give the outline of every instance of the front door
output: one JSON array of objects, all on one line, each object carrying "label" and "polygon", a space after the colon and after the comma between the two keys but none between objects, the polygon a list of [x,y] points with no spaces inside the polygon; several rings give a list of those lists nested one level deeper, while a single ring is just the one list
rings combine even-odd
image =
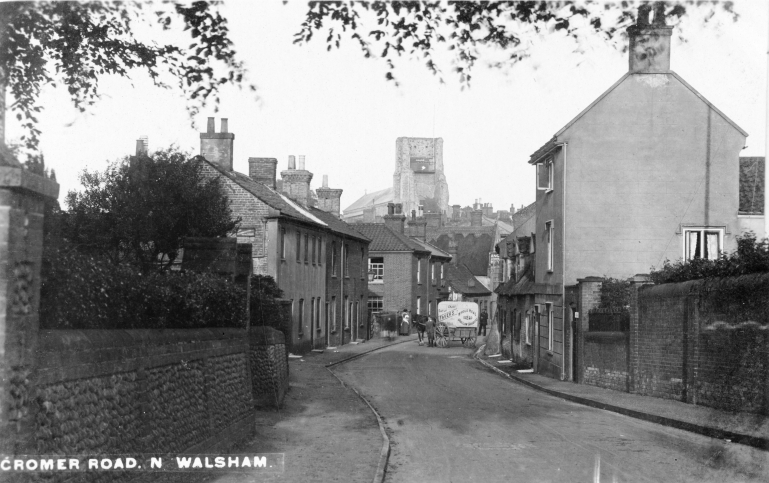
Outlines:
[{"label": "front door", "polygon": [[327,348],[330,344],[329,343],[329,328],[330,312],[329,308],[330,308],[328,301],[325,304],[325,323],[324,327],[325,331],[325,345]]}]

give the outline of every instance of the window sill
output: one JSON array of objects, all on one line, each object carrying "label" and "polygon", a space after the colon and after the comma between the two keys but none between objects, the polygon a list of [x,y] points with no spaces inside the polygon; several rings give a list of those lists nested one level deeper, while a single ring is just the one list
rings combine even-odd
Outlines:
[{"label": "window sill", "polygon": [[322,332],[322,329],[321,328],[317,328],[316,330],[318,333]]},{"label": "window sill", "polygon": [[331,329],[330,334],[336,334],[337,332],[335,329],[333,330],[332,331]]},{"label": "window sill", "polygon": [[552,350],[551,350],[546,350],[546,355],[550,356],[551,358],[554,354]]},{"label": "window sill", "polygon": [[346,332],[350,332],[350,328],[348,327],[343,329],[345,333]]}]

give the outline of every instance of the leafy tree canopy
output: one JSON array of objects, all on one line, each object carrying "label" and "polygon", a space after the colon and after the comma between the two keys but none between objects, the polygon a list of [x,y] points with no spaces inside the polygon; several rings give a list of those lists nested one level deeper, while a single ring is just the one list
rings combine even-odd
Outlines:
[{"label": "leafy tree canopy", "polygon": [[187,154],[172,148],[156,152],[150,156],[129,157],[120,163],[113,163],[103,172],[82,172],[80,180],[84,188],[82,192],[70,191],[65,199],[69,210],[62,216],[64,220],[60,229],[63,238],[82,252],[104,255],[114,263],[130,263],[146,269],[157,266],[162,270],[169,268],[178,255],[184,237],[223,237],[237,228],[241,218],[233,219],[228,199],[219,178],[204,178],[200,156],[189,159]]},{"label": "leafy tree canopy", "polygon": [[666,17],[668,25],[676,25],[693,8],[704,10],[704,20],[707,24],[719,14],[725,14],[734,20],[738,19],[729,1],[720,3],[686,0],[665,2],[631,1],[486,1],[480,2],[458,1],[327,2],[311,1],[300,30],[295,36],[295,43],[304,44],[319,36],[325,39],[327,50],[338,48],[345,39],[356,43],[366,58],[379,56],[387,65],[386,79],[396,82],[394,60],[404,56],[421,59],[429,70],[443,81],[442,63],[446,54],[451,69],[458,77],[463,88],[470,84],[472,70],[481,58],[488,66],[499,68],[513,65],[530,56],[532,45],[548,33],[561,32],[569,37],[579,46],[590,35],[600,35],[624,52],[627,48],[626,42],[615,42],[625,36],[625,29],[635,21],[638,6]]},{"label": "leafy tree canopy", "polygon": [[[226,84],[245,85],[246,69],[237,57],[230,38],[226,19],[219,14],[216,1],[196,1],[192,3],[168,2],[153,4],[136,1],[118,2],[97,1],[75,2],[42,1],[38,2],[0,2],[0,86],[8,85],[13,101],[9,107],[20,121],[25,132],[22,140],[28,149],[36,152],[40,134],[37,117],[42,109],[38,99],[42,86],[64,84],[75,107],[84,112],[99,99],[99,78],[107,74],[129,77],[134,70],[145,71],[158,87],[170,87],[162,74],[168,73],[187,99],[189,115],[194,117],[210,100],[218,107],[220,88]],[[136,24],[141,22],[158,25],[162,30],[183,29],[189,36],[189,44],[159,44],[137,40],[134,30]]]}]

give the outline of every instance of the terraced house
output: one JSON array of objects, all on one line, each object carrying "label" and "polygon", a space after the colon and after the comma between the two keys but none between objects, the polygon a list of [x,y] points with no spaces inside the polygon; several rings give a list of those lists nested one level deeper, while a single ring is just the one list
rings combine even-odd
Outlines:
[{"label": "terraced house", "polygon": [[[203,170],[207,176],[222,177],[234,215],[243,219],[236,235],[239,243],[252,244],[254,273],[272,276],[291,304],[292,322],[286,338],[290,350],[295,353],[303,353],[332,344],[343,344],[360,337],[368,338],[367,326],[360,327],[361,317],[357,315],[367,303],[367,276],[349,277],[350,274],[364,274],[369,240],[338,219],[340,189],[320,188],[317,203],[309,187],[314,174],[305,169],[304,157],[300,155],[298,167],[294,156],[290,156],[287,168],[281,172],[281,190],[276,179],[277,163],[276,158],[249,158],[249,176],[233,170],[233,152],[234,134],[229,132],[227,119],[222,119],[220,133],[215,132],[214,118],[209,118],[206,132],[200,134],[201,146],[200,153],[207,160]],[[336,281],[343,277],[345,282],[340,286]]]}]

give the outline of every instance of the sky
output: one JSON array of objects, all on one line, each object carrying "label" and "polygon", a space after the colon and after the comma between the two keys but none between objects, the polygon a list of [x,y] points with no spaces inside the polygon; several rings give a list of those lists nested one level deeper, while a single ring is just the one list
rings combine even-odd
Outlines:
[{"label": "sky", "polygon": [[[130,79],[104,77],[101,84],[102,100],[85,115],[72,108],[64,88],[46,87],[42,93],[41,146],[48,167],[55,169],[61,189],[61,202],[68,191],[80,189],[78,175],[83,169],[102,170],[110,163],[134,152],[136,139],[146,134],[151,150],[175,145],[196,155],[199,151],[199,132],[205,129],[207,117],[226,118],[234,135],[234,170],[248,173],[248,157],[277,157],[279,171],[286,169],[289,155],[306,155],[306,168],[314,173],[312,188],[320,187],[323,175],[328,175],[330,187],[344,189],[340,205],[345,208],[366,193],[390,187],[395,166],[395,142],[398,137],[441,137],[444,141],[444,166],[449,188],[449,204],[471,205],[477,198],[497,209],[517,208],[535,201],[534,168],[527,164],[530,155],[623,75],[627,70],[627,57],[596,37],[577,54],[574,45],[559,35],[545,35],[533,48],[531,58],[504,72],[477,64],[470,89],[463,90],[452,76],[444,86],[418,61],[399,62],[396,72],[401,86],[385,81],[385,63],[380,59],[365,59],[353,43],[343,43],[341,49],[328,52],[322,38],[300,47],[292,42],[307,9],[306,3],[273,1],[247,2],[226,2],[223,7],[235,47],[250,72],[260,98],[232,87],[224,90],[219,114],[210,109],[195,119],[198,129],[193,129],[179,91],[158,89],[140,72]],[[764,156],[765,146],[768,12],[767,3],[748,0],[734,2],[740,20],[719,22],[702,29],[696,21],[681,25],[689,40],[682,44],[674,35],[670,67],[749,134],[742,156]],[[13,116],[7,117],[7,137],[11,142],[22,134]]]}]

